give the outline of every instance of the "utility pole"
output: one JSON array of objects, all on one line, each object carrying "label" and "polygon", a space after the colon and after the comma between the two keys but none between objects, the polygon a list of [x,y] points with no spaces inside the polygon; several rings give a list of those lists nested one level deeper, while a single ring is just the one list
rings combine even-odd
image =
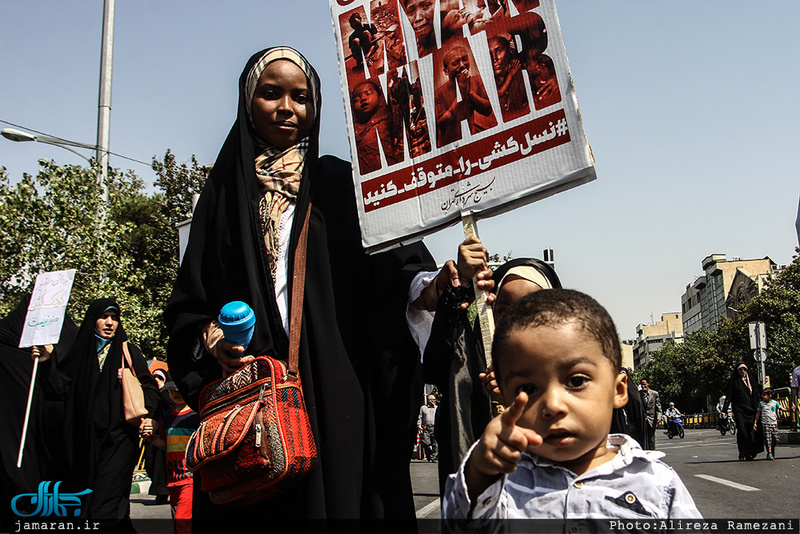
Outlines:
[{"label": "utility pole", "polygon": [[765,386],[766,377],[765,372],[765,367],[764,363],[767,358],[767,350],[766,329],[765,322],[752,322],[748,323],[750,342],[751,347],[754,351],[754,360],[759,363],[759,377],[761,385]]},{"label": "utility pole", "polygon": [[100,168],[99,182],[102,187],[103,202],[108,202],[109,194],[107,180],[108,157],[110,138],[110,124],[112,77],[113,51],[114,16],[115,0],[104,0],[101,60],[99,94],[97,140],[97,147],[96,158]]}]

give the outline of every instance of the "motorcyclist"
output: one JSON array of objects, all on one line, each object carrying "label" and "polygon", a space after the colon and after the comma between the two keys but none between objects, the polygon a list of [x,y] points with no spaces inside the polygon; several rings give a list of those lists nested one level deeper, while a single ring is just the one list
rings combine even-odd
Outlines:
[{"label": "motorcyclist", "polygon": [[729,419],[732,414],[732,409],[733,408],[729,407],[727,413],[722,411],[725,404],[726,396],[722,395],[719,399],[718,403],[716,407],[717,413],[717,426],[719,430],[726,429],[729,423]]},{"label": "motorcyclist", "polygon": [[670,402],[668,408],[665,413],[667,421],[669,433],[674,435],[678,433],[677,428],[677,421],[682,415],[678,409],[675,406],[674,402]]}]

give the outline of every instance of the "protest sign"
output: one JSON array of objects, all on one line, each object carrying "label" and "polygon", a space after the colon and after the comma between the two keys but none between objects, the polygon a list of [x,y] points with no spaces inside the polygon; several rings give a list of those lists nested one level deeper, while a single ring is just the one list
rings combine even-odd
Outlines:
[{"label": "protest sign", "polygon": [[356,197],[364,246],[371,252],[418,238],[458,221],[464,212],[481,218],[495,215],[595,179],[592,156],[584,133],[555,6],[552,0],[335,0],[330,0],[338,49],[340,73],[353,162]]},{"label": "protest sign", "polygon": [[19,345],[20,348],[58,343],[64,320],[67,305],[76,270],[70,270],[42,273],[38,274],[27,312]]}]

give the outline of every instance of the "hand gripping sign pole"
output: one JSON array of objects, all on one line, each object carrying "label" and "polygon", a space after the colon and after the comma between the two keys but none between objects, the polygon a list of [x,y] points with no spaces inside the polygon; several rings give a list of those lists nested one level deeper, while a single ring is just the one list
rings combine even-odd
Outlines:
[{"label": "hand gripping sign pole", "polygon": [[[488,290],[478,288],[478,280],[477,275],[473,277],[472,283],[475,295],[475,300],[477,308],[485,358],[487,366],[492,365],[492,358],[491,349],[494,332],[494,321],[492,309],[487,302]],[[470,213],[462,216],[465,239],[473,236],[478,237],[478,230],[474,215]]]},{"label": "hand gripping sign pole", "polygon": [[[489,291],[478,287],[478,280],[477,275],[473,277],[472,283],[474,290],[483,347],[486,364],[488,366],[492,365],[492,344],[495,328],[493,313],[492,309],[487,301]],[[462,223],[466,239],[473,236],[478,237],[477,223],[473,214],[470,213],[462,215]],[[502,404],[492,400],[492,412],[498,415],[504,411]]]},{"label": "hand gripping sign pole", "polygon": [[[40,273],[37,277],[19,344],[19,348],[56,344],[59,341],[67,304],[75,274],[74,270]],[[39,363],[39,358],[34,358],[26,409],[20,441],[17,463],[17,468],[21,468],[22,464],[24,447],[26,439]]]}]

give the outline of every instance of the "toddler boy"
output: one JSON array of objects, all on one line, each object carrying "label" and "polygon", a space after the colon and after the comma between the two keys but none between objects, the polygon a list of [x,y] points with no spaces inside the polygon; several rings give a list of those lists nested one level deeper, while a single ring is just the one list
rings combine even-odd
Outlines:
[{"label": "toddler boy", "polygon": [[554,289],[529,294],[507,309],[497,327],[492,350],[496,376],[507,410],[491,421],[458,470],[448,481],[443,512],[444,519],[546,518],[563,520],[601,518],[651,519],[656,518],[701,518],[700,514],[679,476],[659,459],[664,453],[642,450],[634,440],[622,434],[609,435],[613,410],[627,404],[627,374],[621,374],[621,348],[614,324],[606,310],[592,298],[575,290]]},{"label": "toddler boy", "polygon": [[779,407],[779,403],[773,399],[774,391],[772,388],[765,388],[762,393],[762,401],[760,401],[757,411],[753,427],[755,431],[759,422],[759,418],[762,422],[765,445],[768,460],[774,460],[775,456],[775,448],[778,442],[778,425],[777,412]]}]

